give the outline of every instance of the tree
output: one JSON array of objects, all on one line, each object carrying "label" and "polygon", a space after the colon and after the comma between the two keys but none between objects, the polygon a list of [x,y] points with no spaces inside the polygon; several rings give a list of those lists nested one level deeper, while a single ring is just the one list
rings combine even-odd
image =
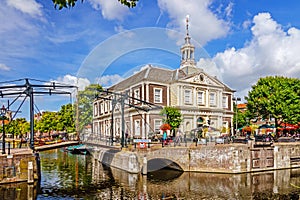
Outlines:
[{"label": "tree", "polygon": [[182,116],[180,112],[177,108],[173,107],[165,107],[161,110],[160,115],[165,117],[163,119],[163,123],[170,124],[173,132],[173,134],[176,127],[177,129],[180,125],[182,121]]},{"label": "tree", "polygon": [[72,104],[66,104],[68,105],[63,105],[58,113],[58,121],[57,126],[56,126],[58,131],[65,131],[68,133],[75,132],[75,115],[74,108]]},{"label": "tree", "polygon": [[273,77],[268,77],[260,78],[257,83],[253,86],[251,92],[250,90],[246,99],[248,101],[247,106],[247,114],[251,119],[255,119],[259,117],[266,119],[270,118],[274,118],[276,127],[278,127],[281,122],[291,123],[294,124],[300,122],[300,79],[294,78],[281,77],[277,76]]},{"label": "tree", "polygon": [[4,128],[6,128],[6,133],[10,133],[14,136],[12,137],[17,137],[21,135],[26,135],[30,130],[30,126],[29,122],[27,122],[25,118],[17,118],[17,119],[10,121],[8,125]]},{"label": "tree", "polygon": [[233,123],[235,128],[236,126],[236,121],[237,123],[237,128],[243,127],[243,126],[247,125],[248,121],[247,119],[248,117],[246,113],[247,112],[242,112],[237,108],[237,104],[236,106],[234,102],[234,110]]},{"label": "tree", "polygon": [[49,133],[50,135],[50,132],[57,129],[58,118],[57,117],[57,113],[55,112],[46,111],[45,113],[44,111],[40,120],[35,122],[35,130],[39,130],[42,133]]},{"label": "tree", "polygon": [[[54,7],[59,9],[60,10],[64,8],[70,8],[74,7],[77,1],[78,0],[52,0],[54,4]],[[120,3],[131,8],[135,7],[138,0],[118,0]],[[81,0],[82,3],[85,0]]]},{"label": "tree", "polygon": [[80,91],[78,93],[78,98],[77,96],[78,106],[78,119],[79,123],[78,126],[79,131],[83,130],[83,128],[87,125],[92,123],[93,113],[93,102],[95,99],[99,94],[99,93],[103,91],[102,87],[98,84],[91,84],[84,89],[86,90]]}]

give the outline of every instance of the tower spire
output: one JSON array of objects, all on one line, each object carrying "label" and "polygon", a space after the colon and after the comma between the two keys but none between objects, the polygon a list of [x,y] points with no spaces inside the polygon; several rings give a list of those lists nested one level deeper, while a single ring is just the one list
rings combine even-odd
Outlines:
[{"label": "tower spire", "polygon": [[182,56],[181,61],[180,68],[189,67],[195,67],[196,65],[196,63],[194,59],[194,52],[195,48],[191,43],[190,41],[191,37],[189,35],[189,15],[187,15],[186,18],[186,31],[185,42],[183,46],[181,48],[181,52]]}]

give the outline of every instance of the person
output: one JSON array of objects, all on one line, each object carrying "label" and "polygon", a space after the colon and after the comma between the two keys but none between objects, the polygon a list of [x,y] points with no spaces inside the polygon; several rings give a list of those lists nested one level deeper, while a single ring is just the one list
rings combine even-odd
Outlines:
[{"label": "person", "polygon": [[167,137],[167,134],[165,130],[163,133],[163,138],[162,136],[163,141],[163,145],[165,145]]},{"label": "person", "polygon": [[182,134],[180,130],[178,130],[176,134],[176,136],[175,143],[179,145],[180,147],[181,144]]}]

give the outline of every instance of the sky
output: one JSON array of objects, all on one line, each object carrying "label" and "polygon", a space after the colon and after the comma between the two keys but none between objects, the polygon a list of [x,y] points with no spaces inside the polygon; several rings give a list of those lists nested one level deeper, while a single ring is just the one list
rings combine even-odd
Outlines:
[{"label": "sky", "polygon": [[[258,1],[244,0],[146,0],[139,0],[136,7],[130,9],[115,0],[89,0],[79,1],[74,8],[58,10],[54,8],[51,0],[0,0],[0,82],[28,78],[45,81],[55,81],[68,84],[78,85],[81,90],[90,83],[98,83],[105,87],[112,85],[138,71],[147,64],[173,69],[179,68],[180,60],[180,47],[183,43],[186,29],[186,17],[189,16],[189,32],[196,49],[195,55],[197,66],[203,68],[205,72],[217,78],[236,91],[235,96],[243,98],[260,77],[279,75],[300,78],[300,2],[296,0],[262,0]],[[35,97],[35,103],[39,110],[58,110],[62,104],[68,103],[73,100],[67,97],[48,96]],[[1,98],[0,104],[6,104],[7,99]]]}]

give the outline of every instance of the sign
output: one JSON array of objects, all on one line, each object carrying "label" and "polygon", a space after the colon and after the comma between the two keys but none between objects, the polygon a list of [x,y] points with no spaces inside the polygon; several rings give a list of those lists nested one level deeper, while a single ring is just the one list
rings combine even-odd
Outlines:
[{"label": "sign", "polygon": [[133,142],[136,143],[151,143],[151,139],[134,139]]},{"label": "sign", "polygon": [[146,148],[146,143],[142,142],[140,142],[139,144],[138,142],[138,147],[141,148]]}]

